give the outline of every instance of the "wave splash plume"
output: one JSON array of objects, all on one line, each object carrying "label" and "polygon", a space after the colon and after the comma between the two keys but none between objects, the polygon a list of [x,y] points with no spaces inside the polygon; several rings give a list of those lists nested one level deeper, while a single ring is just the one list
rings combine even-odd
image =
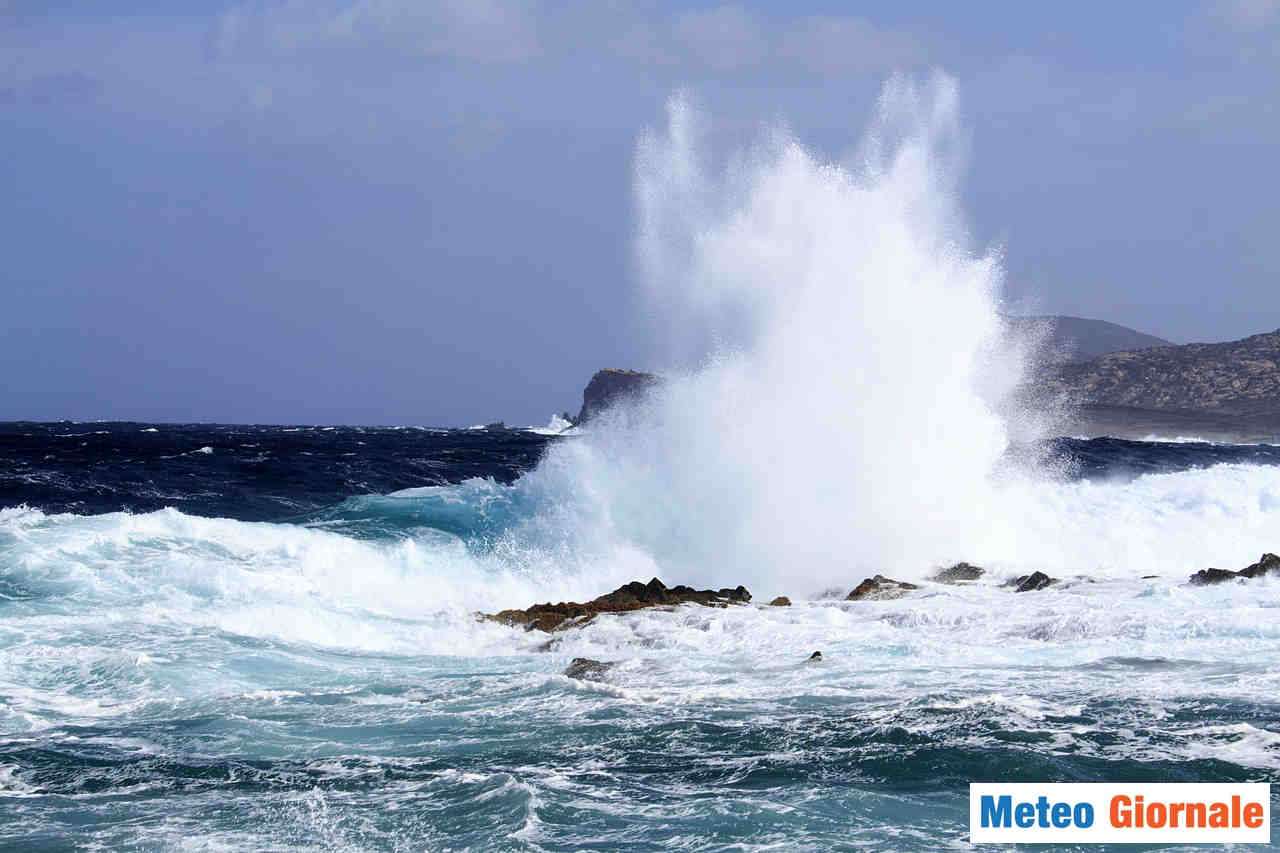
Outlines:
[{"label": "wave splash plume", "polygon": [[897,78],[885,86],[875,123],[860,146],[842,162],[826,161],[778,127],[768,131],[751,147],[719,162],[710,155],[707,122],[682,95],[669,102],[667,126],[643,135],[637,154],[638,266],[672,358],[671,378],[644,408],[603,419],[580,441],[560,446],[531,478],[556,481],[555,490],[594,504],[585,524],[609,527],[608,536],[635,544],[670,571],[701,583],[764,582],[798,573],[816,587],[866,570],[914,573],[936,562],[982,552],[986,530],[1001,523],[991,506],[989,476],[1009,444],[1006,427],[994,407],[1020,377],[1028,351],[1004,340],[996,309],[1001,276],[1000,255],[971,250],[955,197],[965,147],[954,81],[939,75],[924,86]]}]

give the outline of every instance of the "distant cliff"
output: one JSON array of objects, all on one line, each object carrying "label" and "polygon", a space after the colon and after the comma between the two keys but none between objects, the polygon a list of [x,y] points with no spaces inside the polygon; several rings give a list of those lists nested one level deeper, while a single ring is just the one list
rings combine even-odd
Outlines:
[{"label": "distant cliff", "polygon": [[1050,363],[1064,363],[1084,361],[1115,351],[1131,351],[1150,347],[1171,346],[1172,342],[1106,321],[1059,315],[1004,315],[1002,319],[1015,335],[1043,335],[1043,354]]},{"label": "distant cliff", "polygon": [[[1190,434],[1262,441],[1280,440],[1280,330],[1230,342],[1159,346],[1111,352],[1084,361],[1048,364],[1031,377],[1020,396],[1038,405],[1058,400],[1074,408],[1076,421],[1069,428],[1074,433],[1142,436],[1151,433]],[[619,401],[640,398],[663,380],[659,375],[630,370],[606,369],[597,372],[583,391],[583,404],[575,423],[583,423]],[[1158,340],[1120,327],[1114,327],[1137,336],[1137,341]],[[1070,323],[1061,325],[1065,334],[1080,327]],[[1104,338],[1093,337],[1093,344],[1105,346]]]},{"label": "distant cliff", "polygon": [[1172,412],[1196,412],[1223,415],[1280,415],[1280,330],[1226,343],[1174,345],[1130,351],[1112,352],[1087,361],[1050,367],[1035,381],[1038,386],[1076,405],[1116,407]]},{"label": "distant cliff", "polygon": [[663,380],[657,375],[638,371],[608,368],[599,371],[593,376],[583,392],[583,404],[574,424],[582,424],[619,401],[638,399]]}]

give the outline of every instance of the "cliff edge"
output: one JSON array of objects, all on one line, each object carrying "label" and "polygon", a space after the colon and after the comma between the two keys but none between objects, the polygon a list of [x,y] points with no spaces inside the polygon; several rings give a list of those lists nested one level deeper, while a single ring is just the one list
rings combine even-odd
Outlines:
[{"label": "cliff edge", "polygon": [[606,409],[621,401],[638,399],[662,381],[658,375],[638,371],[613,368],[606,368],[595,373],[584,390],[582,407],[574,423],[579,424],[585,423]]}]

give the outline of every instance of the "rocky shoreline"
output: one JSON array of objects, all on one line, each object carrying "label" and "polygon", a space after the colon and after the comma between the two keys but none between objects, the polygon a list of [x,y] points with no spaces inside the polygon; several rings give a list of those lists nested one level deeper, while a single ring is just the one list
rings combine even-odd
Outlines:
[{"label": "rocky shoreline", "polygon": [[[525,609],[510,609],[491,614],[476,613],[477,619],[532,631],[555,633],[587,625],[603,614],[617,614],[652,608],[670,608],[687,604],[721,608],[750,604],[753,595],[744,587],[699,590],[683,585],[668,587],[657,577],[646,583],[634,581],[586,603],[568,602],[535,604]],[[1237,571],[1214,568],[1202,569],[1189,576],[1187,583],[1193,586],[1211,585],[1231,581],[1243,582],[1269,575],[1280,577],[1280,556],[1265,552],[1258,561]],[[925,585],[889,578],[878,574],[860,581],[845,597],[845,601],[882,601],[902,598],[924,589]],[[987,574],[987,569],[965,562],[961,562],[937,571],[927,579],[927,583],[954,585],[974,584]],[[1012,578],[999,585],[1016,593],[1037,592],[1061,583],[1060,579],[1036,570],[1027,575]],[[768,606],[791,606],[791,598],[778,595]],[[1081,580],[1092,583],[1094,578],[1081,576]]]},{"label": "rocky shoreline", "polygon": [[[668,609],[687,604],[720,608],[749,605],[752,600],[751,593],[744,587],[699,590],[683,585],[668,587],[657,577],[646,583],[634,581],[586,603],[568,602],[535,604],[525,609],[510,609],[491,614],[475,613],[477,620],[495,622],[509,627],[552,634],[586,626],[603,614],[619,614],[654,608]],[[926,584],[969,585],[976,583],[988,573],[985,568],[966,562],[961,562],[938,570],[921,584],[900,581],[877,574],[860,582],[844,597],[844,601],[871,602],[899,599],[926,589]],[[1189,576],[1187,584],[1193,586],[1250,581],[1269,575],[1280,577],[1280,556],[1265,552],[1258,561],[1239,570],[1202,569]],[[573,659],[563,673],[566,677],[587,681],[600,681],[620,662],[578,657]],[[999,583],[998,588],[1011,589],[1014,594],[1041,591],[1062,582],[1040,571]],[[793,603],[787,596],[778,596],[765,607],[789,607]],[[802,661],[813,665],[823,661],[822,651],[814,651]],[[539,651],[551,651],[557,640],[552,639],[540,646]],[[1079,580],[1092,583],[1094,578],[1082,575]]]},{"label": "rocky shoreline", "polygon": [[477,614],[481,619],[527,630],[537,630],[549,633],[589,624],[596,616],[606,613],[620,613],[655,607],[670,607],[682,604],[696,604],[713,607],[724,607],[749,603],[752,595],[742,585],[734,589],[698,590],[682,585],[669,588],[658,579],[654,578],[646,584],[634,581],[586,603],[568,602],[535,604],[525,609],[508,609],[495,614]]}]

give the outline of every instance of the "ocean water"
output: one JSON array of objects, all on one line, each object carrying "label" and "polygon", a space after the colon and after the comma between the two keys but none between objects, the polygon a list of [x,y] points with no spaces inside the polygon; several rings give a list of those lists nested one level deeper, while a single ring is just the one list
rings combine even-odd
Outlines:
[{"label": "ocean water", "polygon": [[[966,848],[969,781],[1272,781],[1280,768],[1280,577],[1194,588],[1186,578],[1203,567],[1239,568],[1280,547],[1280,451],[1271,446],[1065,438],[1062,402],[1013,394],[1036,361],[1039,344],[1001,326],[1002,248],[973,248],[957,199],[968,137],[955,82],[890,79],[868,129],[843,157],[819,156],[782,127],[725,154],[711,118],[684,96],[672,98],[665,123],[640,135],[635,164],[636,272],[667,378],[652,395],[571,431],[66,424],[0,424],[0,846],[12,850],[387,851],[490,850],[934,850]],[[608,616],[552,637],[477,620],[475,614],[551,600],[584,600],[653,577],[700,587],[748,586],[752,604],[719,609],[692,606]],[[922,586],[901,600],[845,602],[848,590],[877,572]],[[960,559],[988,568],[977,584],[947,587],[925,579]],[[563,670],[578,655],[616,663],[598,682],[570,679]],[[1015,594],[1002,582],[1039,569],[1060,580],[1045,591]]]},{"label": "ocean water", "polygon": [[[12,850],[939,849],[967,847],[967,782],[979,780],[1274,781],[1280,768],[1280,580],[1190,588],[1186,575],[1210,562],[1235,568],[1280,545],[1280,460],[1274,447],[1059,439],[1039,456],[1079,461],[1056,479],[1011,479],[999,487],[1033,527],[1052,518],[1066,533],[1036,529],[1044,561],[969,553],[992,573],[973,586],[930,585],[896,602],[843,602],[843,595],[869,571],[840,561],[838,598],[794,564],[752,587],[753,604],[720,610],[692,606],[615,616],[555,637],[474,621],[473,611],[600,594],[633,577],[613,563],[571,565],[565,545],[531,520],[567,517],[533,467],[580,453],[589,436],[554,438],[527,432],[86,424],[4,424],[0,434],[0,729],[0,846]],[[1052,539],[1093,535],[1108,545],[1130,538],[1134,549],[1109,562],[1053,553]],[[400,454],[442,483],[382,494],[383,460]],[[1063,579],[1048,591],[1015,594],[998,583],[1036,567]],[[576,655],[620,662],[598,682],[578,681],[561,674]],[[335,459],[364,492],[327,504]],[[720,572],[675,574],[654,567],[666,582],[710,583]],[[85,509],[58,503],[77,491],[98,501]],[[1181,527],[1207,540],[1198,549],[1175,537]],[[160,494],[185,507],[147,510]],[[776,593],[792,597],[791,608],[765,606]]]}]

